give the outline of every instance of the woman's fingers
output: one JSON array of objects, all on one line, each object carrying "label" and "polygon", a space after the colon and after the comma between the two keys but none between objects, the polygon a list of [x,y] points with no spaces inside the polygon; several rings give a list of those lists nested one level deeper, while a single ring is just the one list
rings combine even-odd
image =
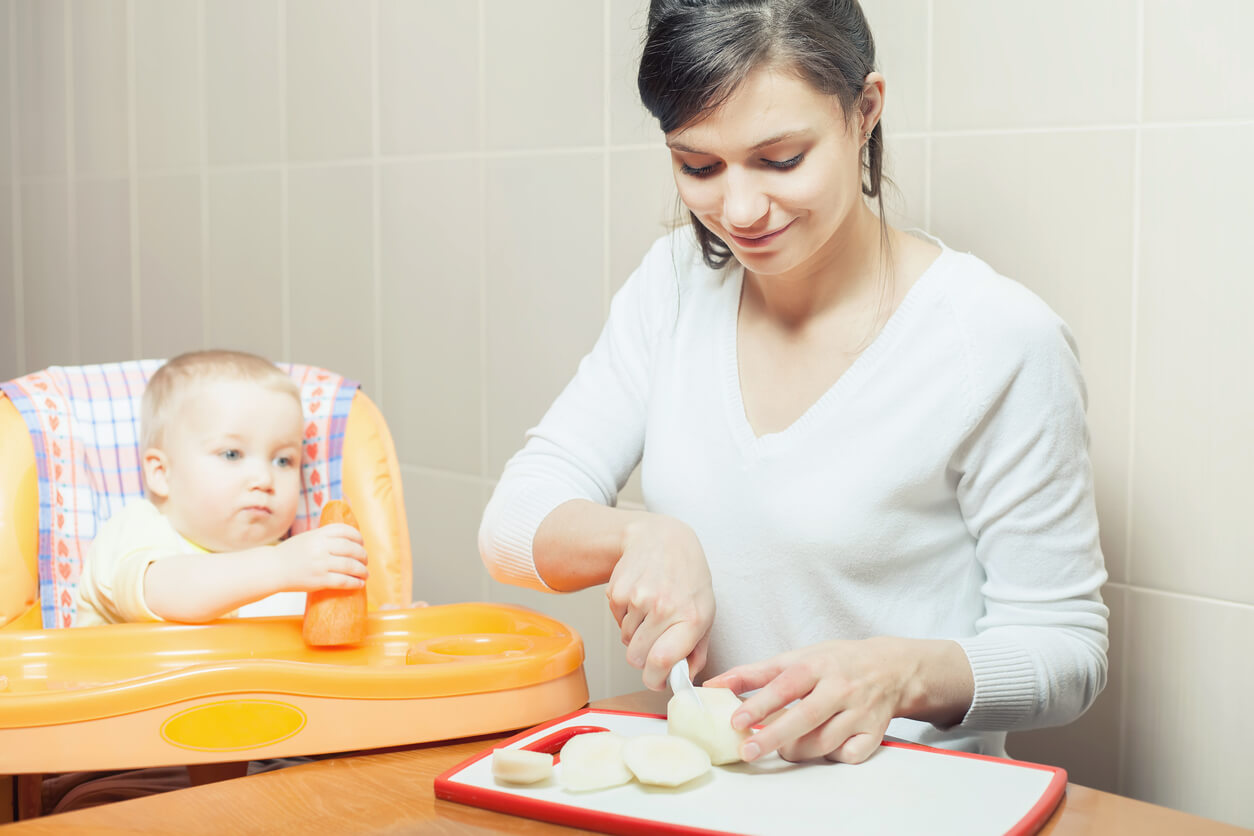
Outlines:
[{"label": "woman's fingers", "polygon": [[882,734],[877,736],[869,733],[859,733],[848,738],[844,743],[824,756],[829,760],[852,764],[861,763],[870,757],[879,747],[883,738]]},{"label": "woman's fingers", "polygon": [[762,687],[778,676],[783,668],[779,656],[765,661],[737,666],[704,682],[706,687],[727,687],[735,693],[739,694]]}]

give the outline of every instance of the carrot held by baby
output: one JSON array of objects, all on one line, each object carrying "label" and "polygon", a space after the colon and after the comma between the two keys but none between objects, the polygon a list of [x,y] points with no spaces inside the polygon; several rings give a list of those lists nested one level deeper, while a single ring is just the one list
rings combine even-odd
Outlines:
[{"label": "carrot held by baby", "polygon": [[[303,639],[309,646],[329,646],[360,643],[364,638],[366,630],[367,602],[366,588],[362,587],[355,589],[322,589],[308,592],[302,630]],[[341,523],[358,528],[356,520],[347,502],[340,500],[331,500],[322,509],[319,526]]]}]

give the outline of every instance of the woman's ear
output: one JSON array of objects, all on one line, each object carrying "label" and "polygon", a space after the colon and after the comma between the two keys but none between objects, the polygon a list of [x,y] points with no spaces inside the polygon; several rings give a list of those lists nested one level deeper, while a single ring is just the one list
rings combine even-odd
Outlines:
[{"label": "woman's ear", "polygon": [[150,496],[164,500],[169,494],[169,463],[167,455],[162,450],[155,448],[149,448],[143,452],[142,466],[146,490]]},{"label": "woman's ear", "polygon": [[859,101],[860,119],[861,117],[860,133],[864,135],[871,132],[878,123],[882,117],[885,100],[885,93],[886,85],[884,77],[878,72],[872,72],[866,76]]}]

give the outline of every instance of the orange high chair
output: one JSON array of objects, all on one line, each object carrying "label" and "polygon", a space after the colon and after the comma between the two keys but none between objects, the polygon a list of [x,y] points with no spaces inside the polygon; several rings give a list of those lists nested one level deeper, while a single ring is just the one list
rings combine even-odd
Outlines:
[{"label": "orange high chair", "polygon": [[[367,639],[351,647],[309,648],[302,642],[300,617],[225,619],[205,625],[150,623],[73,628],[54,605],[66,603],[66,569],[51,570],[45,557],[41,579],[40,540],[49,549],[49,520],[41,521],[41,476],[45,491],[54,465],[45,449],[38,451],[28,421],[10,398],[0,393],[0,775],[17,775],[17,816],[38,815],[42,773],[186,765],[205,781],[242,774],[248,760],[349,751],[456,738],[530,726],[585,705],[588,697],[580,637],[562,623],[521,607],[476,603],[411,607],[411,558],[398,463],[388,429],[377,407],[348,381],[339,486],[358,520],[370,561]],[[147,377],[161,364],[157,360],[98,367],[52,368],[9,382],[37,395],[64,385],[61,375],[98,369]],[[292,365],[309,417],[320,401],[309,398],[309,374],[325,371]],[[304,474],[307,493],[319,486],[317,506],[333,498],[330,482]],[[49,594],[50,575],[59,575],[60,602]],[[130,396],[137,416],[143,383]],[[57,516],[44,502],[44,516]]]}]

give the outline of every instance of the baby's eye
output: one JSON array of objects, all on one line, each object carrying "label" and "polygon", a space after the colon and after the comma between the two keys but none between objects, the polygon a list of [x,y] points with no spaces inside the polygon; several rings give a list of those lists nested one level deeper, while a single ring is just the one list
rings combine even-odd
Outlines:
[{"label": "baby's eye", "polygon": [[281,468],[288,468],[294,466],[294,459],[289,456],[280,456],[275,458],[274,463]]},{"label": "baby's eye", "polygon": [[219,456],[228,461],[235,461],[242,458],[242,452],[237,449],[229,449],[221,452]]}]

